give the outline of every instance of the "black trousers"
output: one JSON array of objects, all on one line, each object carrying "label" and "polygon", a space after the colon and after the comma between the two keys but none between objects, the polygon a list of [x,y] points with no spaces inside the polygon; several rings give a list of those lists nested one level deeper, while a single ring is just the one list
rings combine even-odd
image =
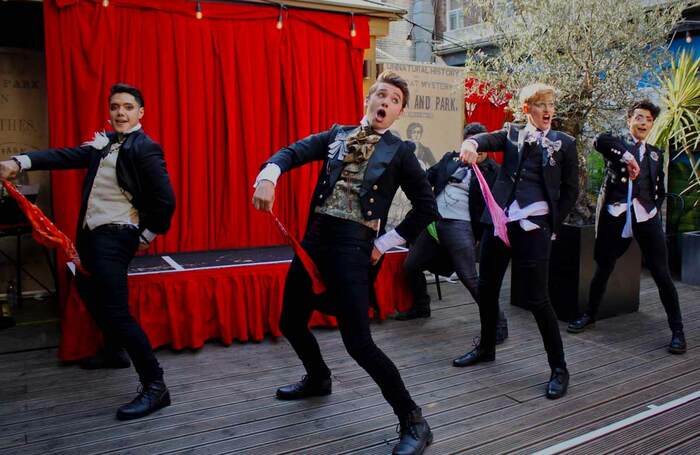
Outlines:
[{"label": "black trousers", "polygon": [[436,223],[439,243],[426,231],[422,232],[411,247],[408,255],[403,265],[409,286],[413,295],[415,306],[429,306],[430,298],[427,292],[427,284],[423,270],[430,270],[439,273],[442,269],[455,271],[459,279],[474,299],[478,303],[478,277],[476,269],[475,242],[470,222],[459,220],[441,220]]},{"label": "black trousers", "polygon": [[370,259],[375,233],[371,229],[354,222],[321,215],[312,220],[302,244],[313,259],[320,271],[327,288],[327,292],[320,296],[312,294],[310,278],[297,257],[293,260],[286,280],[280,324],[280,328],[301,360],[309,376],[315,378],[330,378],[330,371],[322,357],[318,343],[308,326],[313,309],[317,309],[336,316],[340,333],[347,352],[372,378],[379,386],[383,395],[398,416],[406,415],[416,408],[394,364],[375,344],[370,333],[368,309],[370,302],[371,268]]},{"label": "black trousers", "polygon": [[495,349],[495,336],[498,313],[498,301],[503,279],[511,258],[519,276],[519,288],[510,290],[523,297],[527,308],[533,313],[543,340],[550,368],[566,367],[565,357],[557,319],[549,300],[548,288],[549,270],[549,262],[551,250],[551,229],[546,226],[530,231],[523,230],[517,221],[508,223],[508,234],[511,245],[510,249],[498,238],[493,236],[493,229],[486,229],[483,234],[481,246],[479,288],[481,328],[481,346],[487,351]]},{"label": "black trousers", "polygon": [[[659,215],[658,214],[651,219],[641,223],[637,223],[634,216],[632,225],[634,237],[639,245],[646,264],[657,286],[662,304],[666,312],[669,326],[673,330],[683,330],[682,318],[677,291],[672,280],[668,264],[668,256],[666,242]],[[631,244],[632,238],[622,238],[621,235],[625,222],[624,214],[617,217],[611,216],[605,208],[601,212],[599,222],[594,255],[597,267],[590,286],[589,303],[589,314],[595,318],[607,286],[608,280],[614,269],[617,259],[621,257]]]},{"label": "black trousers", "polygon": [[151,344],[146,335],[129,311],[128,300],[127,269],[139,245],[139,234],[137,228],[121,225],[104,225],[91,230],[83,229],[78,234],[77,247],[82,263],[91,276],[77,275],[77,287],[81,297],[104,337],[106,348],[123,347],[129,355],[142,383],[146,384],[162,378],[163,372],[152,350]]}]

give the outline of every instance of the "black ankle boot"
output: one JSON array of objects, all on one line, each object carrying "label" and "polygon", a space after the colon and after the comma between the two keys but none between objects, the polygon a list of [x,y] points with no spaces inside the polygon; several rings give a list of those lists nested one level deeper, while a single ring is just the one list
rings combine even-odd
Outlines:
[{"label": "black ankle boot", "polygon": [[400,438],[398,444],[394,447],[392,455],[419,455],[423,453],[426,447],[433,442],[433,435],[428,424],[422,415],[420,408],[416,408],[405,416],[400,418],[399,429]]},{"label": "black ankle boot", "polygon": [[281,387],[276,392],[276,397],[281,400],[295,400],[315,396],[323,396],[331,394],[332,390],[332,385],[331,378],[327,378],[316,380],[305,374],[300,382]]},{"label": "black ankle boot", "polygon": [[686,342],[683,330],[682,329],[678,330],[674,330],[672,333],[672,338],[668,348],[669,352],[675,354],[683,354],[686,352],[687,348]]},{"label": "black ankle boot", "polygon": [[117,412],[117,420],[129,420],[143,417],[171,404],[169,392],[163,380],[161,379],[143,385],[138,395],[131,402],[120,407]]}]

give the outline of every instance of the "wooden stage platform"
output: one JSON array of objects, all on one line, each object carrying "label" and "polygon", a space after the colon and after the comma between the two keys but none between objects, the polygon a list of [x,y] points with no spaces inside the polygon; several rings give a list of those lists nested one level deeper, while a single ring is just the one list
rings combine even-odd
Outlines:
[{"label": "wooden stage platform", "polygon": [[[560,324],[572,378],[568,396],[553,402],[542,397],[549,371],[533,318],[523,310],[507,305],[511,337],[499,348],[496,361],[462,369],[451,367],[451,360],[472,347],[472,337],[478,333],[477,309],[460,284],[442,284],[444,299],[433,303],[433,318],[407,322],[390,320],[372,325],[375,340],[397,364],[408,387],[434,429],[435,439],[427,454],[469,453],[474,454],[534,453],[563,443],[548,453],[603,454],[700,453],[700,288],[678,283],[690,351],[685,356],[670,355],[666,350],[670,335],[653,281],[646,275],[642,278],[641,312],[599,322],[595,328],[580,335],[567,334]],[[163,348],[158,351],[173,398],[173,405],[147,418],[125,423],[114,420],[115,407],[133,398],[138,383],[132,370],[83,371],[75,366],[58,366],[55,349],[0,356],[0,454],[160,454],[164,453],[231,454],[388,454],[396,440],[395,418],[372,381],[345,353],[337,331],[319,328],[316,332],[334,377],[332,396],[286,403],[274,399],[275,387],[298,380],[303,373],[299,362],[284,338],[224,347],[211,342],[199,351],[173,352]],[[510,292],[506,286],[501,300],[506,303]]]}]

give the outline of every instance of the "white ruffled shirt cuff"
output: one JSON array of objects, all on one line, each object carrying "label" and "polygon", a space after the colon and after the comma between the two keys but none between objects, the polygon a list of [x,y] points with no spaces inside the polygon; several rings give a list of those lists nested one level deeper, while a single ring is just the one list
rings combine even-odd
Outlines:
[{"label": "white ruffled shirt cuff", "polygon": [[384,254],[387,251],[394,247],[402,245],[406,243],[405,239],[399,235],[395,229],[392,230],[379,237],[374,241],[374,245],[380,253]]},{"label": "white ruffled shirt cuff", "polygon": [[634,156],[629,152],[625,152],[622,156],[622,160],[624,163],[628,163],[634,159]]},{"label": "white ruffled shirt cuff", "polygon": [[260,172],[257,176],[254,184],[254,188],[256,188],[261,180],[267,180],[271,182],[276,185],[278,179],[281,174],[281,170],[279,166],[273,163],[268,163]]},{"label": "white ruffled shirt cuff", "polygon": [[24,171],[30,169],[32,165],[31,160],[28,156],[24,155],[18,155],[11,157],[18,160],[20,164],[22,169],[20,170]]}]

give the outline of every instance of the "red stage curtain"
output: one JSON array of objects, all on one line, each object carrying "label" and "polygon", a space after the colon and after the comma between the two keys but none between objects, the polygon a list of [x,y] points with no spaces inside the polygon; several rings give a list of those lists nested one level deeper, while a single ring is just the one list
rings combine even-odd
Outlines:
[{"label": "red stage curtain", "polygon": [[[111,0],[105,9],[100,1],[76,0],[48,0],[44,2],[50,142],[52,146],[73,146],[91,138],[94,131],[106,129],[108,87],[122,81],[142,88],[145,100],[144,130],[162,145],[177,198],[177,208],[171,232],[155,240],[152,252],[170,252],[233,248],[284,243],[267,216],[254,211],[251,204],[253,180],[261,163],[280,147],[336,123],[357,123],[362,115],[362,76],[363,50],[369,46],[368,17],[354,16],[357,37],[350,38],[351,15],[291,9],[285,14],[283,29],[276,30],[278,6],[204,2],[204,20],[195,19],[195,3],[187,0]],[[294,235],[299,236],[305,228],[306,212],[318,166],[307,166],[280,179],[276,210]],[[78,214],[83,173],[75,171],[54,172],[52,177],[55,223],[73,238]]]},{"label": "red stage curtain", "polygon": [[[145,330],[154,347],[169,345],[176,349],[201,348],[206,340],[216,339],[227,346],[234,341],[260,341],[267,333],[277,336],[281,335],[278,324],[281,311],[284,282],[290,263],[276,264],[133,276],[129,278],[129,299],[131,312]],[[58,356],[64,361],[71,361],[94,355],[100,335],[73,287],[66,305],[65,316],[62,320],[62,336]],[[375,285],[381,320],[396,310],[405,311],[412,305],[412,298],[403,277],[402,268],[406,253],[388,253],[385,258]],[[335,319],[315,312],[310,325],[336,325]]]}]

